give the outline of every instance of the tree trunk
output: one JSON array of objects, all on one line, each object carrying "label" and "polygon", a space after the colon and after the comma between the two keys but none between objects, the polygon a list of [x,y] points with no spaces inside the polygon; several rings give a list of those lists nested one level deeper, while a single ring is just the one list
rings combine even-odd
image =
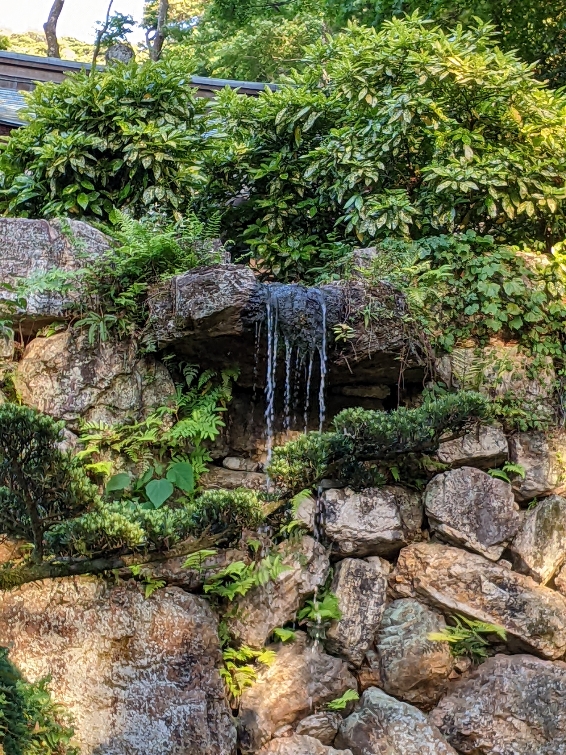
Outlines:
[{"label": "tree trunk", "polygon": [[47,43],[47,55],[50,57],[60,58],[60,50],[57,38],[57,34],[56,30],[58,21],[64,5],[65,0],[54,0],[47,20],[43,27]]},{"label": "tree trunk", "polygon": [[153,61],[156,61],[160,59],[165,39],[165,28],[167,21],[169,6],[169,0],[159,0],[159,5],[157,17],[157,24],[155,34],[150,43],[148,39],[148,44],[150,56]]},{"label": "tree trunk", "polygon": [[90,75],[94,75],[96,70],[97,61],[100,51],[102,40],[108,29],[110,21],[110,15],[113,3],[114,0],[110,0],[107,10],[105,21],[102,28],[97,33],[94,46]]},{"label": "tree trunk", "polygon": [[186,556],[215,545],[228,536],[232,532],[224,532],[217,535],[204,534],[199,539],[186,541],[167,551],[144,554],[132,554],[128,555],[103,557],[73,561],[48,561],[40,563],[27,563],[10,568],[0,569],[0,591],[10,590],[27,583],[50,578],[57,578],[89,574],[94,575],[113,570],[165,561],[172,558]]}]

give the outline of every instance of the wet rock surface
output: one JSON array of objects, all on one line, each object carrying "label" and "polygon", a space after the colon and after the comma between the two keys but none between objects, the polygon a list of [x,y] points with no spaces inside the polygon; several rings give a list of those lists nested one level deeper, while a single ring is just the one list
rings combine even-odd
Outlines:
[{"label": "wet rock surface", "polygon": [[29,680],[34,681],[50,675],[53,697],[74,717],[76,738],[81,748],[81,755],[146,755],[150,752],[167,755],[235,755],[236,732],[225,698],[219,671],[221,660],[216,618],[205,600],[188,594],[177,588],[158,590],[146,601],[134,582],[109,589],[102,580],[70,578],[29,584],[13,592],[0,594],[0,644],[10,647],[10,659]]},{"label": "wet rock surface", "polygon": [[321,651],[320,646],[309,644],[304,632],[298,632],[296,640],[292,644],[275,646],[277,658],[273,664],[259,672],[257,682],[243,693],[240,704],[239,722],[241,748],[244,753],[255,752],[268,742],[280,727],[300,721],[325,703],[338,698],[348,689],[356,689],[356,681],[349,671],[346,663]]},{"label": "wet rock surface", "polygon": [[413,597],[441,610],[446,614],[460,613],[471,618],[503,626],[507,633],[509,647],[513,650],[528,650],[550,659],[560,659],[566,651],[566,599],[557,592],[539,585],[530,578],[496,564],[480,556],[452,547],[432,543],[411,545],[401,551],[396,569],[390,580],[391,589],[399,597]]},{"label": "wet rock surface", "polygon": [[566,559],[566,498],[558,496],[551,496],[538,503],[535,508],[527,512],[519,532],[510,546],[515,569],[532,577],[538,582],[546,584],[558,570]]},{"label": "wet rock surface", "polygon": [[210,466],[207,472],[201,477],[200,484],[205,489],[226,489],[231,490],[242,487],[255,490],[267,490],[267,476],[263,473],[248,471],[234,470],[216,466]]},{"label": "wet rock surface", "polygon": [[361,665],[366,652],[371,646],[382,617],[387,599],[387,578],[388,572],[382,565],[379,558],[373,558],[369,561],[358,559],[344,559],[336,565],[331,590],[337,596],[342,618],[338,621],[334,621],[326,634],[326,647],[329,653],[341,656],[355,666]]},{"label": "wet rock surface", "polygon": [[357,493],[350,488],[326,490],[323,495],[324,517],[323,525],[325,534],[333,543],[333,550],[342,557],[387,556],[393,555],[409,542],[420,537],[420,529],[422,522],[422,504],[419,494],[398,486],[386,486],[381,488],[366,488]]},{"label": "wet rock surface", "polygon": [[286,568],[275,580],[268,581],[265,585],[254,588],[234,603],[236,609],[234,618],[228,620],[228,627],[237,640],[252,647],[261,648],[269,638],[274,628],[282,626],[293,619],[306,598],[312,596],[317,588],[325,583],[330,567],[329,559],[324,548],[311,537],[305,535],[299,544],[285,541],[276,550]]},{"label": "wet rock surface", "polygon": [[376,639],[376,649],[380,674],[380,686],[389,694],[425,709],[433,707],[445,690],[454,667],[454,660],[447,643],[435,642],[428,639],[428,634],[432,632],[441,632],[447,627],[443,616],[413,599],[396,600],[385,610]]},{"label": "wet rock surface", "polygon": [[335,741],[335,746],[339,748],[348,748],[356,755],[456,755],[456,751],[447,742],[436,727],[429,723],[425,715],[415,707],[391,697],[378,688],[371,688],[364,692],[356,711],[346,718]]},{"label": "wet rock surface", "polygon": [[80,419],[89,422],[102,422],[110,424],[143,419],[157,407],[171,402],[175,392],[175,386],[165,366],[150,357],[139,357],[133,341],[109,342],[90,347],[86,335],[69,330],[46,338],[36,338],[28,344],[14,374],[14,383],[23,403],[68,423],[71,429],[77,429]]},{"label": "wet rock surface", "polygon": [[496,560],[501,557],[506,543],[516,535],[521,521],[511,486],[502,480],[494,478],[482,471],[471,467],[462,467],[436,476],[427,486],[424,496],[425,509],[431,529],[443,539],[457,545],[462,545],[492,560]]},{"label": "wet rock surface", "polygon": [[451,744],[461,753],[477,755],[561,755],[566,752],[566,664],[559,662],[552,663],[527,655],[504,656],[500,655],[487,660],[467,678],[459,682],[430,715],[430,721],[440,729]]}]

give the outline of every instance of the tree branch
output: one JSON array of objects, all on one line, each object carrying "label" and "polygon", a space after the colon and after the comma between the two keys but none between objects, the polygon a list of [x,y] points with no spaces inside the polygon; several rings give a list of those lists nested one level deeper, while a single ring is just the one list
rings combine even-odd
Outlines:
[{"label": "tree branch", "polygon": [[65,0],[54,0],[46,22],[43,26],[47,44],[47,55],[50,57],[61,58],[60,50],[57,38],[56,27],[64,5]]},{"label": "tree branch", "polygon": [[233,533],[229,530],[215,535],[206,533],[196,540],[192,539],[184,542],[167,551],[93,558],[74,561],[46,561],[38,564],[28,563],[13,567],[0,569],[0,591],[11,590],[24,584],[41,580],[89,574],[94,575],[113,570],[152,563],[162,562],[171,559],[189,555],[217,544]]},{"label": "tree branch", "polygon": [[105,21],[102,28],[97,32],[93,53],[92,63],[91,68],[91,76],[94,75],[95,70],[97,61],[100,51],[102,40],[108,29],[110,21],[110,15],[113,3],[114,0],[110,0],[107,11]]},{"label": "tree branch", "polygon": [[169,6],[169,0],[159,0],[159,5],[157,17],[157,21],[155,34],[151,42],[147,33],[146,38],[148,44],[150,56],[153,61],[159,60],[165,39],[165,28],[167,21]]}]

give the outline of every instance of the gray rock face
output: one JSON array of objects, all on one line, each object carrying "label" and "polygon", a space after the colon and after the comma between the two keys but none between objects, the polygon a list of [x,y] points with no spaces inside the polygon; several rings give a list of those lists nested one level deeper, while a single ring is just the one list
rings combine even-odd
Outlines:
[{"label": "gray rock face", "polygon": [[174,278],[154,290],[150,297],[151,314],[150,323],[159,347],[185,339],[198,332],[200,338],[241,335],[246,323],[250,323],[258,315],[263,302],[262,288],[249,266],[227,264],[202,266]]},{"label": "gray rock face", "polygon": [[514,479],[513,486],[518,501],[527,501],[561,491],[564,486],[564,471],[558,455],[564,451],[565,442],[563,437],[559,436],[552,438],[541,432],[526,432],[513,435],[509,440],[510,459],[513,463],[520,464],[525,469],[525,478]]},{"label": "gray rock face", "polygon": [[566,566],[564,566],[557,574],[554,581],[556,588],[562,595],[566,596]]},{"label": "gray rock face", "polygon": [[274,739],[261,749],[259,755],[352,755],[351,751],[347,750],[337,750],[332,747],[324,746],[318,739],[308,736],[294,735],[290,737]]},{"label": "gray rock face", "polygon": [[466,466],[470,467],[487,468],[497,467],[508,458],[508,441],[503,431],[499,428],[488,426],[479,426],[477,429],[458,438],[441,443],[437,454],[438,460],[453,467]]},{"label": "gray rock face", "polygon": [[37,338],[29,343],[15,373],[14,382],[24,404],[33,407],[58,419],[63,419],[75,429],[79,418],[89,421],[112,423],[142,419],[157,407],[170,402],[175,392],[174,384],[165,366],[148,357],[138,358],[135,344],[129,340],[116,343],[106,342],[97,347],[90,347],[85,335],[70,330],[47,338]]},{"label": "gray rock face", "polygon": [[472,618],[503,626],[507,632],[509,648],[533,651],[549,659],[559,659],[566,651],[566,599],[557,592],[537,584],[530,578],[512,571],[475,554],[440,544],[415,544],[401,551],[396,569],[389,583],[397,596],[418,598],[448,614],[460,613]]},{"label": "gray rock face", "polygon": [[236,731],[224,696],[223,685],[218,671],[221,661],[216,618],[205,600],[188,594],[177,588],[158,590],[147,601],[133,582],[109,589],[102,580],[69,578],[24,585],[20,590],[0,594],[0,644],[11,647],[10,659],[32,682],[50,674],[53,697],[72,714],[82,755],[145,755],[150,752],[165,755],[235,755]]},{"label": "gray rock face", "polygon": [[459,752],[481,755],[563,755],[566,751],[566,664],[559,662],[552,663],[527,655],[506,656],[500,655],[489,659],[465,679],[456,684],[453,690],[430,715],[430,722],[438,726],[448,740]]},{"label": "gray rock face", "polygon": [[354,755],[456,755],[456,751],[449,745],[435,726],[430,724],[422,712],[410,705],[399,701],[376,688],[370,688],[364,692],[357,710],[344,721],[335,742],[337,748],[349,748]]},{"label": "gray rock face", "polygon": [[342,617],[339,621],[334,621],[327,632],[326,648],[331,653],[341,656],[355,666],[361,665],[366,652],[371,646],[380,623],[387,600],[387,573],[377,558],[369,562],[357,559],[343,559],[336,567],[331,589],[336,594]]},{"label": "gray rock face", "polygon": [[316,739],[324,745],[331,745],[335,738],[343,718],[337,713],[329,711],[314,714],[300,721],[296,728],[296,733],[300,735],[312,737]]},{"label": "gray rock face", "polygon": [[240,703],[240,740],[243,753],[255,752],[269,741],[280,727],[300,721],[314,709],[341,696],[348,689],[356,689],[356,681],[343,661],[322,652],[318,646],[308,646],[304,632],[298,632],[296,641],[290,644],[275,646],[278,658],[271,666],[261,669],[255,684],[243,692]]},{"label": "gray rock face", "polygon": [[454,668],[454,660],[447,643],[430,641],[427,636],[430,632],[442,632],[447,624],[441,615],[412,599],[396,600],[385,610],[377,637],[376,644],[382,687],[389,694],[425,709],[433,707],[445,690],[450,675]]},{"label": "gray rock face", "polygon": [[419,538],[422,521],[422,504],[419,495],[400,486],[387,486],[380,488],[368,488],[356,493],[349,488],[328,490],[323,493],[324,507],[324,530],[327,537],[333,541],[333,549],[342,557],[386,556],[395,554],[402,547],[411,541]]},{"label": "gray rock face", "polygon": [[437,533],[444,539],[457,545],[462,545],[492,560],[497,560],[502,554],[506,543],[517,533],[521,520],[511,486],[502,480],[494,478],[482,471],[471,467],[461,467],[435,476],[427,486],[424,497],[425,508],[432,531]]},{"label": "gray rock face", "polygon": [[305,535],[299,546],[286,541],[280,544],[277,550],[288,569],[280,574],[278,578],[252,590],[236,602],[237,609],[235,618],[228,619],[228,627],[235,637],[244,644],[257,648],[263,647],[273,630],[294,619],[299,608],[306,598],[312,596],[316,588],[321,587],[326,580],[329,569],[329,560],[324,548],[311,537]]},{"label": "gray rock face", "polygon": [[[55,269],[73,272],[85,266],[85,255],[92,258],[101,255],[110,248],[110,240],[104,234],[81,221],[53,221],[16,218],[0,218],[0,281],[14,286],[39,274]],[[29,296],[25,310],[19,318],[23,332],[27,335],[48,322],[61,317],[64,305],[80,297],[80,291],[75,291],[68,298],[54,292]],[[2,297],[6,299],[14,298],[15,294],[3,292]]]},{"label": "gray rock face", "polygon": [[552,496],[543,500],[533,509],[527,512],[519,532],[511,544],[510,549],[513,556],[513,565],[516,570],[529,575],[538,582],[545,584],[550,580],[564,562],[566,558],[566,498],[558,496]]}]

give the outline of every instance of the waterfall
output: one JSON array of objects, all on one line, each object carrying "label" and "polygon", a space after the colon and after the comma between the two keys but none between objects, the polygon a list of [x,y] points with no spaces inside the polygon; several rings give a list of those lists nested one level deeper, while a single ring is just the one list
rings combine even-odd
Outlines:
[{"label": "waterfall", "polygon": [[[301,412],[304,432],[308,428],[315,361],[318,361],[319,384],[317,393],[319,418],[318,427],[322,431],[326,410],[327,346],[327,305],[324,294],[320,289],[304,287],[298,284],[274,284],[266,284],[265,316],[267,349],[266,361],[265,411],[267,464],[271,458],[275,428],[276,404],[282,405],[282,429],[289,430],[296,425],[300,396],[304,389],[304,399]],[[284,347],[284,387],[279,392],[277,384],[278,352],[281,343]]]}]

